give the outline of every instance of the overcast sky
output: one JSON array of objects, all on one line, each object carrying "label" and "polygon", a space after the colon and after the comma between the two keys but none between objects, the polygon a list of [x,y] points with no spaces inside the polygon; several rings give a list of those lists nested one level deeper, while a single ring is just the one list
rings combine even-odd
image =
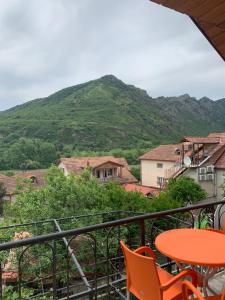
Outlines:
[{"label": "overcast sky", "polygon": [[62,88],[100,77],[106,74],[113,74],[125,82],[146,89],[151,96],[172,96],[187,93],[198,98],[205,96],[216,99],[225,97],[225,64],[208,42],[189,19],[185,16],[152,3],[146,0],[1,0],[0,19],[0,111],[35,98],[46,96]]}]

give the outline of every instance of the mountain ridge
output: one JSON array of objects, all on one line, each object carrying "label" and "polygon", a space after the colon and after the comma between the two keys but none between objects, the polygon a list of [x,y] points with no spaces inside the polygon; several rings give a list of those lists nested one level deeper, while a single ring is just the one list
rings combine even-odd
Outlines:
[{"label": "mountain ridge", "polygon": [[127,148],[150,147],[157,144],[175,142],[184,135],[205,135],[213,131],[225,131],[225,98],[214,101],[205,96],[199,99],[186,94],[175,97],[161,97],[153,98],[144,90],[125,83],[112,75],[106,75],[97,79],[62,89],[46,97],[35,99],[9,109],[0,113],[0,145],[5,147],[22,137],[36,138],[56,144],[62,148],[68,144],[72,149],[87,150],[109,150],[115,148]]}]

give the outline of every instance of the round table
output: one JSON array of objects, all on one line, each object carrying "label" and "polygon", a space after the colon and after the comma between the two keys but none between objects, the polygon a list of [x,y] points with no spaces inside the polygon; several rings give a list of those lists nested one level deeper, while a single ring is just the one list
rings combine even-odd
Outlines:
[{"label": "round table", "polygon": [[[173,230],[166,231],[158,235],[155,241],[156,248],[163,254],[179,263],[182,263],[201,266],[216,270],[217,267],[225,267],[225,234],[220,233],[202,229],[175,229]],[[204,279],[205,283],[205,294],[209,278],[216,272],[208,271]]]},{"label": "round table", "polygon": [[196,265],[216,267],[225,267],[225,234],[218,233],[209,230],[197,229],[176,229],[172,230],[166,231],[158,235],[155,241],[155,244],[158,250],[163,254],[176,261],[189,264]]}]

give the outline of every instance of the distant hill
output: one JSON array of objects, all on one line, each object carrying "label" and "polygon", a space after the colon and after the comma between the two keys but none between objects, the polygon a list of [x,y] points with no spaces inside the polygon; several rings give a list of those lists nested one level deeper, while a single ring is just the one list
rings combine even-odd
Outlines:
[{"label": "distant hill", "polygon": [[1,144],[13,143],[21,137],[36,138],[62,146],[69,145],[78,150],[107,150],[115,148],[124,148],[149,147],[153,144],[175,142],[185,135],[205,135],[213,131],[225,131],[225,99],[213,101],[205,97],[199,100],[188,95],[177,97],[168,97],[152,98],[143,90],[124,83],[111,74],[98,79],[63,89],[45,98],[33,100],[0,113],[0,130]]}]

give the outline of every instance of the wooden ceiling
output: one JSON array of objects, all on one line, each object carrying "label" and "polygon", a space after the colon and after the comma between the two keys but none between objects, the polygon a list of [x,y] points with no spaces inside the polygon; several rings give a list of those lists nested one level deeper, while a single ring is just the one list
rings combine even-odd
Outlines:
[{"label": "wooden ceiling", "polygon": [[225,0],[149,0],[151,1],[164,6],[175,10],[181,13],[188,15],[211,44],[225,62]]}]

